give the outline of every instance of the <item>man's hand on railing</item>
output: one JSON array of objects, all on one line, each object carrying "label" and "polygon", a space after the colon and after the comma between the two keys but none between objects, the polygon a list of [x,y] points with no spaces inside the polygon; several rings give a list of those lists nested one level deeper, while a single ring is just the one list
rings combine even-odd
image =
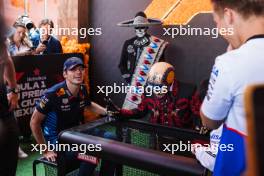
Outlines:
[{"label": "man's hand on railing", "polygon": [[56,160],[57,154],[55,152],[51,151],[46,151],[45,153],[44,151],[43,157],[47,159],[47,160],[52,162],[56,162]]},{"label": "man's hand on railing", "polygon": [[106,101],[106,105],[107,111],[119,112],[120,110],[120,108],[110,99],[112,98],[107,97],[105,98],[104,99],[105,103]]},{"label": "man's hand on railing", "polygon": [[106,103],[107,115],[108,116],[114,118],[116,120],[120,120],[125,119],[121,112],[121,108],[120,108],[108,97],[107,97],[105,98],[104,99]]}]

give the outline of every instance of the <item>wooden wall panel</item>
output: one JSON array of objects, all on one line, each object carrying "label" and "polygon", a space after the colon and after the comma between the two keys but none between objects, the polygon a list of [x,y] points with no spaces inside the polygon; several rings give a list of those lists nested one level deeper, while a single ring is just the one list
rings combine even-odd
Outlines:
[{"label": "wooden wall panel", "polygon": [[[58,3],[58,15],[57,19],[58,25],[60,28],[66,28],[66,27],[71,29],[72,28],[77,28],[78,26],[78,1],[74,0],[59,0]],[[78,36],[76,35],[68,35],[68,38],[72,39],[76,39],[77,41]]]},{"label": "wooden wall panel", "polygon": [[[88,28],[90,27],[89,22],[89,8],[90,6],[89,1],[91,0],[78,0],[78,27],[79,29],[84,28]],[[87,37],[83,38],[80,38],[79,36],[78,41],[80,43],[84,43],[88,42],[89,38],[88,34]]]}]

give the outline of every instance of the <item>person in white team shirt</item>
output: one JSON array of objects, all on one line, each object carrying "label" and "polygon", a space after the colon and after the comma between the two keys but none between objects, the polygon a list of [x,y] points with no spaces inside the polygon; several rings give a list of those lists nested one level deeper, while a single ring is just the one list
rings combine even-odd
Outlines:
[{"label": "person in white team shirt", "polygon": [[214,14],[214,19],[219,29],[225,28],[225,30],[232,29],[234,35],[222,35],[231,45],[234,50],[217,57],[212,71],[207,94],[204,100],[200,111],[203,123],[207,128],[215,129],[224,123],[220,146],[217,155],[214,170],[214,176],[237,176],[243,174],[246,168],[245,145],[245,137],[247,136],[243,97],[245,88],[251,84],[260,83],[264,83],[264,24],[264,0],[211,0],[213,4]]}]

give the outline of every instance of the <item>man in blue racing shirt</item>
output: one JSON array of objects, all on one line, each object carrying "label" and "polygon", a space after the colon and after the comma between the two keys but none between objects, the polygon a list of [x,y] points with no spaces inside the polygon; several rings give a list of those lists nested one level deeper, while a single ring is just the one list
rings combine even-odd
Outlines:
[{"label": "man in blue racing shirt", "polygon": [[[38,144],[46,145],[51,144],[53,145],[57,143],[58,139],[58,135],[61,131],[84,123],[84,117],[83,113],[85,108],[87,108],[96,113],[103,115],[107,115],[107,110],[101,106],[95,103],[90,101],[85,85],[83,85],[84,75],[84,69],[85,67],[81,59],[76,57],[71,57],[65,61],[63,70],[63,74],[65,81],[57,84],[47,90],[41,98],[39,102],[37,103],[35,111],[33,113],[30,125],[34,136]],[[80,164],[79,176],[83,175],[88,176],[93,174],[94,169],[96,165],[91,163],[82,161]],[[103,161],[101,170],[105,173],[100,173],[100,175],[105,175],[109,176],[114,175],[115,168],[112,163]],[[51,151],[47,150],[43,152],[43,156],[50,161],[56,161],[57,156],[56,151]],[[114,135],[109,132],[100,131],[98,128],[94,133],[98,134],[102,137],[114,139]],[[76,160],[77,154],[76,152],[69,152],[66,159],[72,160]]]}]

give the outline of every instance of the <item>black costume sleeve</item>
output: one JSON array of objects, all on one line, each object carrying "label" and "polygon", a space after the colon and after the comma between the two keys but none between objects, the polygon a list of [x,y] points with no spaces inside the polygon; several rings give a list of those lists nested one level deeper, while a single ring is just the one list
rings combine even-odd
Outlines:
[{"label": "black costume sleeve", "polygon": [[121,55],[120,59],[119,66],[118,66],[120,70],[122,76],[126,81],[128,83],[130,82],[131,76],[127,67],[128,56],[127,49],[128,41],[126,41],[123,46]]}]

